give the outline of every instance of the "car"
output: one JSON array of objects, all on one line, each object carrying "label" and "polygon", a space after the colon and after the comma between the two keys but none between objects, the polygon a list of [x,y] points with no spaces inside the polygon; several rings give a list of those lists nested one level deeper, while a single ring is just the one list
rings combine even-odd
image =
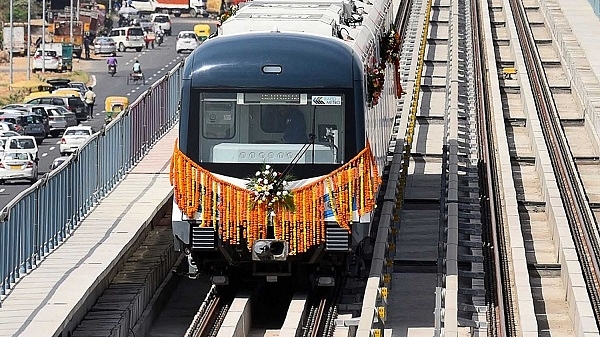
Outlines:
[{"label": "car", "polygon": [[94,42],[94,53],[95,55],[102,54],[109,54],[116,53],[117,49],[117,47],[115,41],[110,37],[97,37]]},{"label": "car", "polygon": [[46,80],[46,84],[47,83],[53,86],[54,89],[63,88],[67,88],[69,87],[70,79],[64,78],[54,78]]},{"label": "car", "polygon": [[164,31],[166,35],[171,36],[172,34],[172,26],[170,18],[168,14],[159,13],[155,13],[151,15],[151,22],[156,26],[158,25]]},{"label": "car", "polygon": [[60,166],[60,165],[71,157],[68,156],[60,156],[62,157],[55,158],[52,163],[49,167],[50,170],[53,170]]},{"label": "car", "polygon": [[7,138],[4,145],[4,152],[17,151],[23,151],[28,152],[32,154],[33,158],[38,158],[38,148],[37,143],[34,137],[30,136],[25,136],[21,135]]},{"label": "car", "polygon": [[198,48],[199,42],[197,36],[194,31],[180,31],[177,37],[176,47],[176,51],[179,55],[182,51],[187,51],[192,52],[197,46]]},{"label": "car", "polygon": [[93,135],[93,129],[89,126],[74,126],[66,129],[61,139],[59,150],[61,157],[74,152],[83,144]]},{"label": "car", "polygon": [[139,27],[121,27],[112,29],[110,33],[110,37],[114,40],[117,47],[120,52],[124,52],[128,49],[135,49],[137,52],[141,52],[145,45],[144,36],[143,30]]},{"label": "car", "polygon": [[87,120],[88,115],[85,104],[82,100],[79,95],[73,94],[67,94],[63,95],[55,94],[36,98],[25,101],[26,104],[45,105],[53,105],[62,106],[75,114],[77,121],[83,121]]},{"label": "car", "polygon": [[47,136],[46,129],[43,120],[41,116],[29,113],[23,112],[25,113],[11,114],[6,114],[0,115],[0,121],[10,122],[15,124],[15,131],[21,135],[30,136],[34,137],[37,143],[37,144],[41,144]]},{"label": "car", "polygon": [[88,88],[86,84],[82,82],[70,82],[69,85],[72,88],[80,89],[79,90],[84,96],[88,89]]},{"label": "car", "polygon": [[[17,136],[20,136],[20,134],[14,131],[0,131],[0,137],[5,138]],[[0,148],[3,148],[3,146],[0,146]]]},{"label": "car", "polygon": [[38,160],[33,157],[31,153],[24,151],[5,151],[0,162],[0,184],[4,184],[8,180],[15,180],[26,179],[32,182],[38,181]]},{"label": "car", "polygon": [[41,117],[44,125],[44,129],[47,135],[48,134],[50,133],[50,129],[49,118],[48,113],[45,106],[24,104],[22,105],[24,106],[20,107],[14,109],[17,110],[23,111],[24,114],[33,114],[37,115]]},{"label": "car", "polygon": [[42,50],[38,49],[35,54],[33,61],[33,66],[32,70],[34,73],[43,69],[47,70],[62,71],[62,59],[59,54],[56,50],[48,49],[44,50],[45,56],[46,57],[42,57]]},{"label": "car", "polygon": [[50,106],[49,110],[54,110],[64,116],[66,123],[66,127],[74,126],[78,126],[78,122],[74,113],[66,109],[65,107],[61,106]]},{"label": "car", "polygon": [[7,122],[0,122],[0,130],[1,132],[8,131],[14,132],[15,130],[15,126],[13,123]]}]

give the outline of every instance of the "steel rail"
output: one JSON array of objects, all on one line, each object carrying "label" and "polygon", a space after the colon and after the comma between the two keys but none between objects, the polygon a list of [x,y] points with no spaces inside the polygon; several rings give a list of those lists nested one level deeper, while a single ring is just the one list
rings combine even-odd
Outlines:
[{"label": "steel rail", "polygon": [[490,310],[496,324],[492,326],[492,335],[504,337],[509,336],[508,331],[514,331],[514,316],[512,311],[505,312],[504,299],[504,286],[508,287],[508,293],[510,293],[509,282],[504,282],[508,277],[505,273],[508,269],[506,258],[501,260],[500,256],[505,256],[506,249],[505,240],[499,238],[502,227],[503,228],[501,211],[500,202],[497,198],[500,193],[497,165],[495,158],[491,153],[495,153],[495,143],[492,117],[490,113],[491,109],[490,104],[491,99],[488,86],[490,73],[484,70],[485,60],[485,54],[483,53],[485,40],[479,37],[484,35],[480,22],[480,6],[478,0],[471,0],[472,41],[474,66],[475,88],[478,97],[484,98],[476,101],[476,110],[478,114],[479,150],[479,171],[482,193],[482,214],[487,218],[483,221],[491,231],[491,240],[493,258],[492,279],[492,286],[494,290],[492,302],[496,307]]},{"label": "steel rail", "polygon": [[522,3],[516,0],[510,0],[511,8],[518,18],[517,31],[518,37],[524,52],[525,60],[532,88],[536,91],[534,97],[538,115],[542,123],[544,134],[555,173],[571,231],[574,238],[586,285],[596,320],[597,326],[600,320],[600,296],[598,287],[600,275],[600,269],[598,259],[600,255],[600,246],[596,230],[596,224],[591,215],[579,175],[572,160],[572,156],[568,147],[547,79],[544,75],[544,70]]}]

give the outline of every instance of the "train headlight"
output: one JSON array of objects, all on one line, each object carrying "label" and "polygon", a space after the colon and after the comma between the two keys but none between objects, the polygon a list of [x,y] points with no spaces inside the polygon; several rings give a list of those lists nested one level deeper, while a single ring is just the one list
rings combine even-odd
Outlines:
[{"label": "train headlight", "polygon": [[286,261],[289,251],[289,247],[287,242],[281,240],[267,239],[261,239],[254,242],[252,250],[252,259],[255,261]]}]

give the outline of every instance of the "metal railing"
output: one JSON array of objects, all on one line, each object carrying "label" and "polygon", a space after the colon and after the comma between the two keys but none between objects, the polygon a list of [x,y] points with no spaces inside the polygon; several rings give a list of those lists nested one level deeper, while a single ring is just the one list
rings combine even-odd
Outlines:
[{"label": "metal railing", "polygon": [[168,74],[154,83],[133,102],[128,109],[91,137],[83,146],[58,168],[40,178],[40,180],[14,198],[0,213],[0,295],[6,295],[16,281],[35,268],[44,257],[68,238],[97,203],[108,194],[147,153],[152,146],[178,122],[178,103],[180,95],[183,62],[174,67]]}]

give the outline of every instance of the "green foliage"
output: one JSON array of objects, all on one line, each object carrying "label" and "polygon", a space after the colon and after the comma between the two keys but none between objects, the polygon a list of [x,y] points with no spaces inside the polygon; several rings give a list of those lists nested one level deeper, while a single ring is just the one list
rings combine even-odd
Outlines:
[{"label": "green foliage", "polygon": [[[27,22],[28,0],[13,0],[13,22]],[[9,11],[10,7],[10,0],[0,1],[0,21],[4,23],[8,23],[10,19],[10,15]],[[31,18],[41,18],[42,7],[40,2],[35,1],[31,0]]]}]

